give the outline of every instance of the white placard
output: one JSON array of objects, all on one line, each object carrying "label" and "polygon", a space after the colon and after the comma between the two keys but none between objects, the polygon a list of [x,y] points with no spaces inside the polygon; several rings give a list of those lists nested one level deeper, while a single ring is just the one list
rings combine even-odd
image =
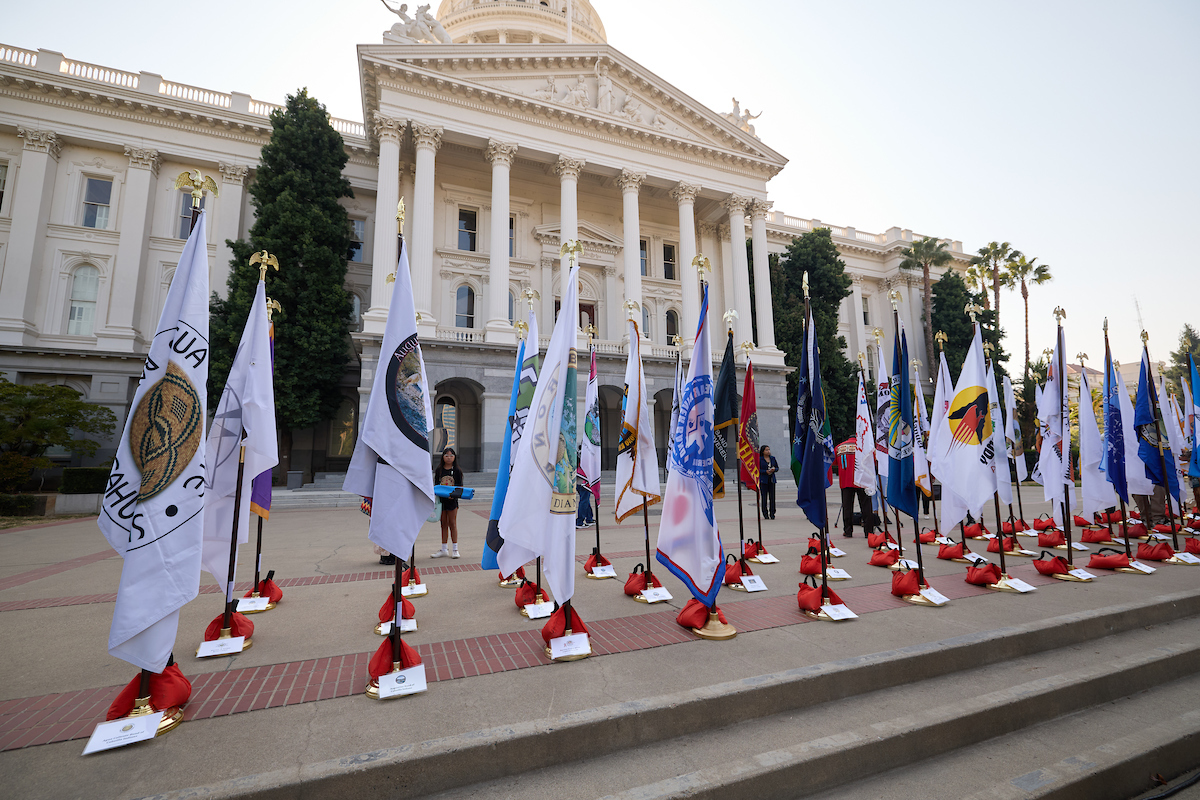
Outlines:
[{"label": "white placard", "polygon": [[1079,551],[1089,552],[1089,548],[1085,545],[1081,543],[1077,542],[1072,542],[1071,545],[1074,550]]},{"label": "white placard", "polygon": [[548,602],[544,602],[539,604],[526,604],[524,608],[529,619],[537,619],[549,617],[554,611],[553,603]]},{"label": "white placard", "polygon": [[778,563],[779,559],[773,555],[768,553],[764,553],[760,552],[757,556],[760,563],[768,564],[771,563]]},{"label": "white placard", "polygon": [[996,534],[989,532],[982,534],[983,539],[987,540],[996,539]]},{"label": "white placard", "polygon": [[1095,576],[1083,569],[1078,568],[1069,571],[1068,574],[1083,580],[1089,580],[1094,578]]},{"label": "white placard", "polygon": [[427,593],[427,588],[425,584],[421,583],[420,584],[410,585],[405,585],[401,587],[401,591],[402,597],[407,597],[415,595],[419,596]]},{"label": "white placard", "polygon": [[238,600],[237,611],[242,613],[260,611],[265,611],[269,603],[269,597],[259,597],[257,598],[241,598]]},{"label": "white placard", "polygon": [[1157,533],[1152,533],[1149,537],[1150,540],[1165,541],[1170,541],[1170,536],[1166,534],[1159,533],[1155,532]]},{"label": "white placard", "polygon": [[[414,632],[418,630],[416,619],[402,619],[400,627],[401,633],[410,632]],[[388,621],[380,624],[380,635],[391,635],[393,625],[393,621]]]},{"label": "white placard", "polygon": [[846,552],[836,547],[831,547],[829,551],[831,556],[836,557],[842,557],[846,556]]},{"label": "white placard", "polygon": [[951,539],[945,536],[937,536],[934,540],[935,543],[943,545],[952,545],[955,543]]},{"label": "white placard", "polygon": [[1136,560],[1130,562],[1130,566],[1145,574],[1150,574],[1156,571],[1156,568],[1150,566]]},{"label": "white placard", "polygon": [[602,565],[600,566],[594,566],[591,573],[594,576],[598,578],[616,578],[616,572],[614,567],[610,565]]},{"label": "white placard", "polygon": [[1194,554],[1181,551],[1175,553],[1175,557],[1179,560],[1189,564],[1200,564],[1200,558],[1197,558]]},{"label": "white placard", "polygon": [[378,678],[378,690],[380,699],[387,699],[392,697],[419,693],[427,690],[427,684],[424,664],[419,664],[413,667],[396,672],[383,675]]},{"label": "white placard", "polygon": [[1126,540],[1121,537],[1112,537],[1112,542],[1113,542],[1122,546],[1126,546]]},{"label": "white placard", "polygon": [[[649,587],[642,591],[643,598],[649,603],[664,602],[673,598],[668,590],[662,587]],[[755,576],[746,576],[750,578]],[[743,579],[743,585],[746,583]]]},{"label": "white placard", "polygon": [[1020,579],[1011,577],[1006,580],[1007,585],[1021,593],[1025,593],[1035,591],[1037,588],[1029,584]]},{"label": "white placard", "polygon": [[850,574],[845,570],[840,568],[827,568],[827,576],[831,579],[839,579],[846,580],[851,578]]},{"label": "white placard", "polygon": [[159,725],[164,715],[164,711],[152,714],[130,718],[123,718],[98,724],[89,739],[84,751],[83,755],[123,746],[155,737]]},{"label": "white placard", "polygon": [[197,652],[197,657],[202,658],[237,654],[243,650],[245,637],[240,636],[203,642],[200,646]]},{"label": "white placard", "polygon": [[899,559],[896,564],[900,567],[908,569],[917,569],[919,565],[917,562],[909,559]]},{"label": "white placard", "polygon": [[756,575],[743,575],[741,579],[741,583],[747,592],[767,591],[767,588],[761,577]]},{"label": "white placard", "polygon": [[830,604],[824,605],[820,608],[832,619],[837,620],[854,619],[858,616],[843,604]]},{"label": "white placard", "polygon": [[948,602],[948,598],[943,595],[935,589],[928,587],[920,590],[919,595],[939,606]]},{"label": "white placard", "polygon": [[892,542],[887,542],[886,545],[889,550],[899,550],[899,544]]},{"label": "white placard", "polygon": [[586,632],[556,638],[550,639],[550,656],[552,660],[564,657],[590,654],[591,650]]},{"label": "white placard", "polygon": [[986,562],[989,560],[987,558],[978,554],[970,552],[965,552],[963,557],[972,562],[973,563],[978,564],[982,562]]}]

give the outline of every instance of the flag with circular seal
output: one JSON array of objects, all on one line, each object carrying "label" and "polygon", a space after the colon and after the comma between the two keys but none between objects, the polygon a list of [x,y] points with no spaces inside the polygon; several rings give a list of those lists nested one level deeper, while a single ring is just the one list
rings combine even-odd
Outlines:
[{"label": "flag with circular seal", "polygon": [[161,673],[175,644],[179,609],[198,594],[204,513],[206,443],[203,438],[209,365],[209,294],[206,214],[202,212],[186,243],[171,282],[156,331],[151,343],[104,493],[98,525],[110,544],[124,558],[109,640],[109,653],[141,668]]}]

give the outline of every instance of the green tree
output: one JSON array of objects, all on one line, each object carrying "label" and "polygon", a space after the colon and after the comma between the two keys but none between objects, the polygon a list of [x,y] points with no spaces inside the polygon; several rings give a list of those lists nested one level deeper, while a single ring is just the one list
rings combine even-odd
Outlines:
[{"label": "green tree", "polygon": [[342,170],[348,159],[341,135],[330,126],[324,106],[302,89],[271,115],[273,138],[264,148],[250,193],[256,214],[249,241],[228,242],[234,253],[226,300],[212,296],[210,332],[213,346],[209,392],[210,408],[215,408],[233,360],[258,280],[258,269],[247,266],[250,254],[265,249],[278,258],[279,271],[266,274],[267,295],[280,303],[275,334],[275,395],[277,422],[280,427],[281,463],[289,466],[293,429],[310,427],[334,415],[341,401],[340,385],[350,358],[349,323],[351,300],[343,285],[352,244],[349,219],[338,199],[354,195]]},{"label": "green tree", "polygon": [[46,454],[51,447],[61,447],[84,456],[94,456],[101,443],[87,436],[110,437],[117,423],[114,413],[106,407],[84,402],[79,392],[67,386],[38,384],[18,385],[0,377],[0,491],[16,491],[32,477],[34,470],[48,468],[53,464]]},{"label": "green tree", "polygon": [[[947,336],[944,350],[952,375],[957,375],[970,347],[973,336],[972,322],[964,309],[969,303],[980,304],[984,295],[970,292],[963,278],[955,270],[948,270],[933,286],[932,312],[931,316],[932,328],[936,331],[943,331]],[[1001,344],[1005,333],[994,326],[995,312],[986,309],[976,316],[981,326],[983,341],[992,343],[995,347],[993,354],[997,373],[1000,378],[1007,374],[1005,364],[1009,357]],[[936,367],[931,367],[931,372],[936,375]]]},{"label": "green tree", "polygon": [[1189,324],[1185,323],[1180,333],[1178,341],[1178,349],[1170,353],[1170,361],[1163,373],[1167,381],[1177,384],[1181,376],[1186,378],[1190,381],[1188,355],[1190,354],[1197,364],[1198,369],[1200,369],[1200,334]]},{"label": "green tree", "polygon": [[[856,366],[850,363],[845,356],[846,342],[844,337],[837,335],[839,307],[843,299],[851,294],[851,280],[833,242],[829,228],[819,228],[793,240],[784,254],[772,266],[772,295],[777,346],[785,352],[785,362],[791,366],[799,366],[803,349],[804,301],[802,282],[804,273],[808,273],[809,292],[821,363],[821,373],[828,417],[836,440],[853,434],[857,386]],[[794,372],[788,376],[788,408],[794,408],[799,374]]]},{"label": "green tree", "polygon": [[1024,304],[1025,348],[1025,357],[1022,375],[1025,376],[1028,372],[1030,364],[1029,325],[1029,311],[1028,307],[1029,291],[1029,284],[1041,285],[1053,279],[1048,265],[1036,263],[1037,258],[1029,259],[1023,254],[1019,255],[1008,262],[1001,276],[1001,283],[1010,288],[1019,285],[1020,291]]},{"label": "green tree", "polygon": [[972,258],[972,263],[980,268],[981,279],[985,286],[990,278],[994,302],[990,302],[985,289],[983,297],[983,307],[995,312],[995,320],[998,325],[1000,306],[1001,271],[1005,264],[1021,256],[1020,251],[1014,250],[1008,241],[1002,243],[993,241],[978,250],[976,256]]},{"label": "green tree", "polygon": [[923,322],[926,350],[928,354],[935,353],[934,346],[932,322],[932,291],[931,268],[941,267],[949,263],[953,257],[952,253],[946,249],[947,242],[925,237],[911,245],[904,259],[899,265],[901,269],[921,270],[923,278]]}]

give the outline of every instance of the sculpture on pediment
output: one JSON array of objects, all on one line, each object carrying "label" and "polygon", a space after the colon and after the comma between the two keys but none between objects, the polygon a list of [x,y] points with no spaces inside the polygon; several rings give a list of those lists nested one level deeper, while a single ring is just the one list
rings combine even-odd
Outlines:
[{"label": "sculpture on pediment", "polygon": [[417,8],[414,17],[408,17],[408,4],[402,4],[397,8],[390,7],[386,0],[381,0],[384,7],[401,19],[384,36],[390,40],[405,43],[429,42],[442,43],[452,43],[451,38],[440,23],[429,13],[430,5],[424,5]]},{"label": "sculpture on pediment", "polygon": [[570,88],[561,100],[563,104],[582,108],[586,108],[590,107],[590,93],[586,81],[586,76],[579,74],[576,84]]},{"label": "sculpture on pediment", "polygon": [[608,75],[609,71],[607,64],[600,63],[597,68],[597,110],[604,113],[613,113],[613,99],[612,82]]},{"label": "sculpture on pediment", "polygon": [[531,96],[537,100],[548,101],[552,101],[556,99],[558,90],[556,86],[555,76],[551,75],[547,77],[547,83],[545,87],[533,91]]},{"label": "sculpture on pediment", "polygon": [[647,124],[646,115],[646,108],[637,99],[632,93],[626,95],[622,109],[618,115],[625,118],[633,123],[643,125]]},{"label": "sculpture on pediment", "polygon": [[452,39],[441,24],[430,12],[430,5],[426,4],[418,7],[416,14],[416,20],[420,26],[422,31],[427,32],[429,40],[447,44],[452,43]]},{"label": "sculpture on pediment", "polygon": [[762,116],[762,112],[756,115],[752,115],[748,109],[743,113],[739,102],[735,96],[732,98],[733,108],[732,112],[720,114],[721,116],[733,123],[736,127],[749,134],[758,138],[751,121]]}]

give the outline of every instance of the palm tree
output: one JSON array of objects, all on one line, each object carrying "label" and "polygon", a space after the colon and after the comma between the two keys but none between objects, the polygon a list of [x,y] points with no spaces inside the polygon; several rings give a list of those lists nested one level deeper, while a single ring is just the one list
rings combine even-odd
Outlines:
[{"label": "palm tree", "polygon": [[932,326],[932,293],[931,268],[944,266],[952,260],[953,256],[946,248],[947,242],[927,237],[913,243],[907,251],[904,259],[899,265],[901,269],[920,269],[923,274],[923,322],[927,359],[935,353]]},{"label": "palm tree", "polygon": [[973,263],[965,269],[964,280],[969,290],[973,293],[982,293],[985,310],[990,310],[990,299],[985,290],[985,278],[982,268]]},{"label": "palm tree", "polygon": [[1029,294],[1029,284],[1041,285],[1053,279],[1048,265],[1042,264],[1037,264],[1037,258],[1028,259],[1021,253],[1016,258],[1009,260],[1000,281],[1009,288],[1019,284],[1021,295],[1024,302],[1025,314],[1025,366],[1023,375],[1028,376],[1030,365],[1029,322],[1028,302]]},{"label": "palm tree", "polygon": [[[978,250],[978,255],[971,259],[971,263],[980,267],[981,275],[986,276],[990,274],[994,301],[992,308],[995,312],[994,324],[999,330],[1000,322],[999,308],[1000,304],[1001,270],[1002,265],[1021,256],[1020,251],[1012,249],[1009,242],[998,243],[994,241]],[[989,306],[985,291],[985,308]]]}]

